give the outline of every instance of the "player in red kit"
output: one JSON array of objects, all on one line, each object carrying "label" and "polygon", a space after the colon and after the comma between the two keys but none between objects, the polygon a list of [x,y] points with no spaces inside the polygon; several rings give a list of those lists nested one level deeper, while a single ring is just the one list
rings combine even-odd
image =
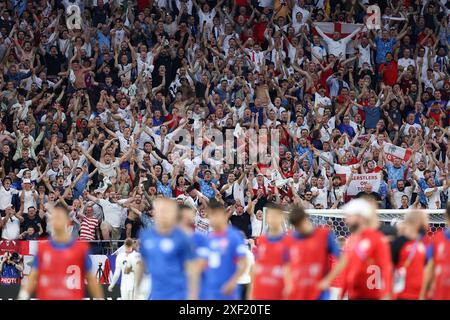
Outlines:
[{"label": "player in red kit", "polygon": [[345,253],[345,268],[343,272],[343,287],[341,299],[347,291],[349,299],[390,299],[392,292],[392,281],[393,269],[389,244],[387,239],[381,232],[376,229],[378,225],[376,215],[375,208],[372,203],[362,198],[353,200],[346,205],[343,209],[346,215],[346,223],[351,233],[348,242],[351,243]]},{"label": "player in red kit", "polygon": [[80,242],[72,239],[68,227],[70,223],[69,213],[67,209],[57,204],[56,206],[48,209],[50,214],[49,218],[49,222],[53,231],[52,238],[48,241],[38,243],[37,255],[34,260],[32,270],[26,283],[24,283],[19,294],[19,299],[29,299],[34,291],[36,291],[36,297],[41,300],[81,300],[85,295],[85,280],[87,278],[88,288],[93,298],[103,298],[103,293],[97,282],[94,274],[90,271],[91,267],[91,262],[89,256],[89,245],[84,242]]},{"label": "player in red kit", "polygon": [[256,258],[253,277],[253,284],[252,299],[261,300],[279,300],[283,299],[284,283],[284,270],[287,257],[286,239],[287,239],[282,227],[284,217],[281,206],[270,203],[266,206],[266,220],[268,227],[268,234],[260,236],[257,241]]},{"label": "player in red kit", "polygon": [[288,300],[328,300],[330,297],[329,290],[324,290],[319,287],[319,283],[328,275],[330,263],[329,264],[330,255],[340,257],[340,250],[336,242],[334,234],[327,227],[321,227],[315,228],[308,218],[302,207],[294,206],[290,213],[289,219],[295,230],[288,240],[288,264],[286,276],[287,296]]},{"label": "player in red kit", "polygon": [[[450,300],[450,233],[447,227],[446,230],[441,230],[435,234],[435,236],[430,246],[429,246],[427,254],[429,261],[426,267],[424,277],[424,285],[420,295],[420,299],[430,298],[434,300]],[[446,213],[447,226],[450,224],[450,204],[447,208]]]},{"label": "player in red kit", "polygon": [[426,247],[422,239],[428,227],[428,219],[426,213],[416,210],[407,213],[404,221],[399,229],[399,236],[395,238],[391,245],[392,258],[394,265],[394,283],[393,288],[394,298],[402,300],[418,300],[420,294],[423,282],[423,276],[426,263]]}]

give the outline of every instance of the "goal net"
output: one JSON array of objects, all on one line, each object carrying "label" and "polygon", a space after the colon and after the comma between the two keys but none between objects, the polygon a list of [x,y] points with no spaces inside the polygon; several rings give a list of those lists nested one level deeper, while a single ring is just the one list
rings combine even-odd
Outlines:
[{"label": "goal net", "polygon": [[[315,226],[324,225],[328,226],[334,233],[336,237],[342,236],[347,237],[351,234],[345,222],[345,214],[343,209],[307,209],[306,211],[311,221]],[[428,235],[432,235],[437,231],[445,227],[446,225],[445,210],[441,209],[435,210],[423,210],[427,213],[429,220],[429,224]],[[403,221],[404,217],[408,210],[379,209],[377,212],[380,222],[386,224],[394,224]],[[285,215],[285,222],[283,227],[286,231],[293,228],[288,221],[288,213],[286,210]],[[265,221],[266,212],[266,208],[264,208],[263,223],[263,234],[268,229]]]}]

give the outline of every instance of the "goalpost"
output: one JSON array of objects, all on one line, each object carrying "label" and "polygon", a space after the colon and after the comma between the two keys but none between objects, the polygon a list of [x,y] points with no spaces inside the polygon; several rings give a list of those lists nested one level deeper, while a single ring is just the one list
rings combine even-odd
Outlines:
[{"label": "goalpost", "polygon": [[[350,233],[345,223],[345,214],[343,209],[305,209],[311,221],[315,226],[326,225],[335,233],[336,237],[341,236],[348,237]],[[429,228],[428,232],[433,234],[439,230],[446,227],[445,209],[436,209],[434,210],[424,210],[428,216],[429,220]],[[377,212],[379,219],[382,223],[390,224],[403,221],[405,214],[410,210],[388,209],[379,209]],[[267,229],[266,220],[266,209],[264,206],[263,213],[262,233],[265,233]],[[293,228],[288,221],[288,212],[285,210],[285,222],[283,228],[285,230],[289,230]]]}]

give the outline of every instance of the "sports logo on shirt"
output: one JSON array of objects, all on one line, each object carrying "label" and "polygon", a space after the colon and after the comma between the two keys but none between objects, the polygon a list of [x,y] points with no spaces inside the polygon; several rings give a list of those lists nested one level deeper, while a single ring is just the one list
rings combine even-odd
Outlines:
[{"label": "sports logo on shirt", "polygon": [[161,251],[165,252],[169,252],[173,250],[174,246],[174,244],[172,240],[170,239],[162,239],[160,243],[160,247]]},{"label": "sports logo on shirt", "polygon": [[366,252],[370,247],[370,241],[367,239],[365,239],[361,241],[358,245],[358,249],[362,252]]},{"label": "sports logo on shirt", "polygon": [[318,275],[320,271],[321,267],[320,269],[320,264],[315,263],[317,264],[312,264],[309,268],[309,274],[314,277]]}]

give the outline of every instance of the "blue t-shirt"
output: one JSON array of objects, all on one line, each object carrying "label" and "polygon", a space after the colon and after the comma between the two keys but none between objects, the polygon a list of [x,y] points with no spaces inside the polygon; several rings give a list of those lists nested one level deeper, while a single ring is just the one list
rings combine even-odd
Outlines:
[{"label": "blue t-shirt", "polygon": [[394,46],[397,42],[395,38],[391,38],[387,41],[385,41],[380,37],[376,37],[375,39],[375,43],[377,48],[376,53],[376,63],[379,64],[384,63],[386,60],[386,54],[389,52],[393,54],[393,50]]},{"label": "blue t-shirt", "polygon": [[379,107],[373,106],[375,107],[364,107],[365,117],[365,128],[370,129],[375,129],[378,121],[380,120],[381,115],[381,111],[380,107]]},{"label": "blue t-shirt", "polygon": [[405,165],[401,165],[400,168],[396,168],[392,165],[394,164],[388,164],[387,163],[386,168],[388,175],[388,179],[391,179],[392,181],[392,188],[396,189],[397,187],[397,181],[399,180],[403,180],[406,169],[407,169]]},{"label": "blue t-shirt", "polygon": [[297,152],[300,157],[306,153],[307,152],[309,152],[307,156],[306,157],[306,158],[311,166],[312,166],[313,162],[313,152],[310,152],[312,150],[308,147],[303,147],[300,145],[298,145],[297,148]]},{"label": "blue t-shirt", "polygon": [[229,295],[222,294],[222,288],[237,270],[236,264],[238,259],[246,256],[246,248],[243,237],[240,232],[235,228],[230,226],[222,233],[211,232],[208,236],[208,266],[205,272],[205,281],[206,299],[211,300],[236,300],[239,298],[238,287]]},{"label": "blue t-shirt", "polygon": [[193,245],[191,239],[181,229],[177,228],[173,229],[170,234],[162,235],[153,227],[141,231],[140,238],[141,247],[140,250],[147,274],[148,272],[151,276],[152,289],[150,299],[155,300],[187,300],[188,294],[187,277],[185,267],[185,263],[194,258]]},{"label": "blue t-shirt", "polygon": [[342,134],[347,133],[347,135],[351,138],[352,138],[356,135],[355,131],[353,127],[349,125],[348,126],[341,122],[338,127],[338,128]]},{"label": "blue t-shirt", "polygon": [[[207,260],[208,258],[208,240],[206,236],[198,232],[194,232],[191,237],[194,247],[194,254],[197,259],[203,259]],[[202,300],[206,300],[206,296],[205,271],[200,274],[199,293],[199,299]]]},{"label": "blue t-shirt", "polygon": [[212,184],[216,184],[216,183],[215,179],[211,179],[208,183],[206,180],[200,178],[198,181],[200,186],[201,191],[204,195],[210,199],[216,198],[215,197],[215,192],[213,188],[212,189]]}]

